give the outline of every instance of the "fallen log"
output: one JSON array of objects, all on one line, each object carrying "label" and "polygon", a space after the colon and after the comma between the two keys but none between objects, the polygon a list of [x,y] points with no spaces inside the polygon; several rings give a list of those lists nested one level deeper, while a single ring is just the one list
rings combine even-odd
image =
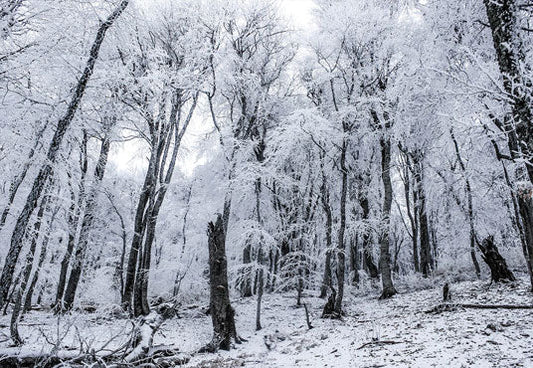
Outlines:
[{"label": "fallen log", "polygon": [[446,311],[454,311],[460,308],[465,309],[509,309],[513,310],[526,309],[526,310],[533,309],[533,305],[521,305],[499,304],[480,304],[458,303],[444,303],[440,304],[429,310],[425,311],[425,313],[438,313]]},{"label": "fallen log", "polygon": [[60,365],[65,359],[61,359],[60,357],[53,355],[29,355],[25,356],[17,355],[9,356],[3,355],[5,356],[0,356],[0,367],[5,368],[32,368],[36,367],[45,368],[51,368],[55,366]]}]

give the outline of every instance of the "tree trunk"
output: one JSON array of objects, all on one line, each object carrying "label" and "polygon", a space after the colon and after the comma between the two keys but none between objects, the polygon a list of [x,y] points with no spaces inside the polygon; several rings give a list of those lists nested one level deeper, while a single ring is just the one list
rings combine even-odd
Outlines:
[{"label": "tree trunk", "polygon": [[452,129],[451,128],[450,133],[454,146],[456,154],[457,159],[463,173],[464,178],[466,187],[468,210],[467,216],[468,216],[470,235],[470,251],[471,257],[477,277],[479,278],[481,273],[480,267],[475,252],[475,247],[476,235],[474,222],[473,198],[471,184],[466,172],[466,167],[464,162],[461,157],[458,144]]},{"label": "tree trunk", "polygon": [[0,233],[4,226],[17,193],[20,186],[24,180],[31,165],[34,156],[37,149],[38,149],[47,126],[47,124],[43,124],[43,126],[38,132],[33,145],[28,154],[28,156],[23,166],[21,171],[13,180],[10,186],[9,190],[8,201],[2,213],[0,220]]},{"label": "tree trunk", "polygon": [[393,285],[391,267],[390,263],[391,263],[389,239],[390,225],[390,217],[392,201],[392,187],[390,171],[391,161],[391,145],[390,138],[383,137],[380,141],[382,157],[381,158],[382,179],[384,188],[384,198],[382,214],[382,221],[383,229],[380,238],[380,269],[381,273],[383,290],[380,299],[390,298],[397,293]]},{"label": "tree trunk", "polygon": [[[261,319],[261,308],[263,293],[264,286],[263,257],[263,239],[261,235],[258,246],[257,262],[258,268],[256,278],[257,276],[257,294],[256,317],[256,331],[262,330]],[[262,184],[261,177],[257,177],[255,184],[256,204],[256,210],[257,222],[259,225],[263,225],[261,214],[260,199],[262,188]],[[265,146],[259,146],[256,150],[256,156],[259,162],[263,162],[262,150]]]},{"label": "tree trunk", "polygon": [[426,203],[425,192],[423,186],[423,167],[422,161],[423,157],[419,151],[416,151],[410,154],[413,162],[412,167],[414,171],[414,176],[415,186],[414,190],[416,194],[416,199],[415,206],[419,221],[418,220],[420,231],[420,267],[424,277],[428,277],[433,269],[431,246],[430,242],[428,218],[426,210]]},{"label": "tree trunk", "polygon": [[[366,225],[362,235],[362,241],[363,261],[365,268],[368,272],[370,277],[373,279],[379,278],[379,271],[377,266],[376,266],[372,252],[372,240],[371,231],[367,224],[364,224]],[[362,216],[363,222],[368,223],[370,216],[370,208],[368,200],[366,193],[360,195],[359,199],[359,203],[363,211]]]},{"label": "tree trunk", "polygon": [[10,330],[11,338],[15,345],[21,345],[23,341],[20,337],[18,330],[18,323],[22,305],[22,300],[28,284],[33,266],[34,258],[42,222],[43,216],[48,206],[49,195],[45,194],[41,203],[33,229],[33,234],[31,234],[31,243],[22,272],[21,283],[15,296],[15,300],[10,323]]},{"label": "tree trunk", "polygon": [[[525,85],[525,81],[520,71],[520,65],[524,63],[525,57],[517,31],[517,5],[515,0],[504,0],[497,2],[490,0],[483,0],[492,34],[494,47],[505,90],[511,100],[511,119],[506,119],[504,129],[508,137],[508,144],[512,158],[523,158],[526,163],[525,167],[531,184],[533,181],[533,127],[531,123],[533,119],[531,104],[530,88]],[[518,205],[523,227],[525,238],[523,249],[530,275],[531,285],[531,291],[533,291],[533,218],[531,214],[531,196],[522,192],[518,194],[519,198]]]},{"label": "tree trunk", "polygon": [[[406,152],[402,152],[403,161],[404,163],[402,173],[402,178],[404,186],[404,192],[406,205],[406,209],[408,217],[410,222],[411,228],[412,249],[413,257],[413,261],[415,272],[420,272],[420,266],[418,250],[418,232],[419,234],[418,218],[411,208],[411,178],[408,171],[412,170],[412,166],[410,160],[410,155]],[[415,208],[416,206],[416,201],[414,200],[412,201],[415,202]],[[413,196],[415,195],[413,192]]]},{"label": "tree trunk", "polygon": [[155,176],[150,174],[154,169],[155,161],[154,163],[155,158],[151,158],[144,184],[138,201],[134,223],[134,231],[128,259],[125,283],[122,298],[122,305],[125,311],[129,311],[132,312],[132,298],[134,290],[134,285],[136,277],[136,272],[139,255],[139,251],[141,247],[145,231],[145,223],[144,218],[149,199],[154,189],[155,183]]},{"label": "tree trunk", "polygon": [[126,8],[130,0],[122,0],[121,2],[113,12],[105,21],[100,24],[95,40],[92,45],[89,57],[84,70],[79,80],[69,105],[65,114],[59,121],[55,132],[49,147],[45,162],[41,168],[37,176],[29,193],[22,211],[19,216],[16,223],[11,240],[10,246],[0,279],[0,305],[2,305],[6,297],[11,284],[14,272],[23,244],[23,239],[31,216],[36,206],[44,188],[50,176],[64,137],[74,117],[89,81],[93,73],[96,62],[98,58],[100,49],[105,37],[107,31]]},{"label": "tree trunk", "polygon": [[[81,174],[79,186],[79,190],[77,204],[76,203],[74,190],[70,184],[71,196],[71,205],[69,209],[68,224],[68,231],[69,231],[66,251],[61,263],[58,283],[54,308],[55,312],[61,311],[63,307],[63,302],[64,290],[66,285],[68,270],[70,264],[70,260],[76,243],[78,232],[79,222],[83,206],[84,208],[85,196],[86,176],[88,168],[88,155],[87,150],[88,138],[87,131],[83,130],[82,144],[80,146],[80,168]],[[71,178],[70,174],[66,174]]]},{"label": "tree trunk", "polygon": [[359,259],[358,255],[357,238],[351,237],[350,240],[350,258],[351,270],[353,273],[352,279],[351,281],[352,285],[356,286],[358,285],[360,281],[359,272]]},{"label": "tree trunk", "polygon": [[94,220],[94,214],[97,205],[98,193],[102,179],[103,179],[107,163],[111,143],[109,137],[105,137],[102,141],[98,161],[95,168],[93,185],[87,198],[85,211],[80,232],[78,245],[75,254],[74,260],[72,264],[70,276],[65,292],[63,310],[69,310],[72,308],[79,281],[81,276],[84,261],[88,246],[90,232],[92,228]]},{"label": "tree trunk", "polygon": [[110,193],[106,192],[106,194],[119,220],[121,228],[121,234],[122,246],[119,259],[116,265],[114,275],[115,285],[119,291],[121,301],[122,300],[124,291],[124,266],[127,244],[127,235],[125,223],[124,218],[115,203]]},{"label": "tree trunk", "polygon": [[31,310],[33,293],[34,293],[35,287],[39,278],[41,269],[43,265],[47,255],[48,244],[50,239],[50,234],[54,222],[58,212],[59,212],[60,207],[58,204],[53,211],[46,230],[41,247],[41,251],[36,269],[34,272],[31,282],[26,295],[22,312],[23,314]]},{"label": "tree trunk", "polygon": [[[533,200],[532,195],[533,191],[533,187],[531,186],[524,188],[518,188],[518,194],[517,192],[519,210],[524,226],[525,242],[525,246],[523,250],[526,260],[529,269],[533,269],[533,226],[530,225],[533,224]],[[531,279],[532,287],[533,292],[533,279]]]},{"label": "tree trunk", "polygon": [[531,105],[531,99],[526,82],[521,74],[520,65],[525,59],[521,41],[518,34],[518,12],[516,0],[502,0],[497,2],[492,0],[484,0],[487,15],[492,33],[493,42],[505,90],[511,99],[512,117],[517,130],[510,132],[511,141],[513,155],[520,155],[520,150],[527,163],[526,168],[530,181],[533,182],[533,158],[531,154],[533,150],[533,127],[531,123],[533,116]]},{"label": "tree trunk", "polygon": [[483,240],[481,244],[478,243],[478,246],[482,253],[482,257],[489,267],[491,271],[491,280],[495,282],[511,282],[516,280],[513,274],[509,269],[505,260],[501,255],[498,250],[498,249],[494,243],[494,239],[491,235]]},{"label": "tree trunk", "polygon": [[334,314],[339,317],[342,315],[342,304],[344,288],[345,264],[345,247],[344,242],[346,223],[346,207],[348,182],[348,176],[346,163],[347,143],[346,137],[344,138],[341,151],[340,166],[342,179],[340,205],[340,221],[338,237],[337,254],[337,267],[336,271],[337,281],[337,294],[334,309]]},{"label": "tree trunk", "polygon": [[326,250],[325,265],[320,295],[320,298],[324,298],[327,296],[327,292],[332,285],[331,255],[332,253],[332,225],[333,227],[332,213],[330,203],[329,189],[327,186],[326,176],[324,171],[322,167],[322,177],[321,198],[324,211],[326,218]]},{"label": "tree trunk", "polygon": [[213,325],[214,335],[211,344],[214,352],[219,349],[230,350],[231,342],[232,338],[238,340],[235,324],[234,316],[235,312],[230,303],[225,244],[226,236],[225,237],[224,223],[222,215],[218,213],[216,223],[209,222],[207,232],[208,236],[210,281],[210,312]]}]

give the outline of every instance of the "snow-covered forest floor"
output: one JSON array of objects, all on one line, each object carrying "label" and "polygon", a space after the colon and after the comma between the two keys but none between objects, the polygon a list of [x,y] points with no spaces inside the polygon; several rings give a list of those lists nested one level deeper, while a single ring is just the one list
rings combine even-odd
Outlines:
[{"label": "snow-covered forest floor", "polygon": [[[237,326],[239,334],[248,341],[227,352],[223,351],[217,354],[195,354],[186,367],[445,367],[533,367],[533,339],[532,310],[484,309],[459,309],[435,314],[425,312],[441,302],[442,285],[417,291],[404,291],[390,300],[378,301],[377,292],[358,297],[351,290],[347,293],[344,305],[346,316],[341,320],[321,319],[320,315],[324,300],[308,295],[303,300],[308,305],[313,329],[307,329],[304,307],[295,307],[296,299],[294,294],[268,294],[264,296],[262,315],[263,330],[255,332],[255,297],[232,301],[237,313]],[[22,348],[9,348],[8,316],[0,319],[2,337],[1,354],[49,352],[57,341],[63,350],[70,348],[73,355],[81,343],[98,351],[101,346],[116,336],[103,351],[109,351],[125,342],[132,325],[127,319],[115,318],[108,308],[91,313],[74,313],[59,319],[49,312],[35,311],[28,314],[21,323],[20,329],[26,343]],[[166,321],[157,334],[154,344],[171,344],[187,354],[196,350],[211,339],[212,329],[210,317],[205,314],[205,304],[182,306],[180,317]],[[489,285],[487,281],[464,281],[451,285],[453,303],[533,305],[533,295],[529,292],[527,280],[522,277],[518,283],[511,285]]]}]

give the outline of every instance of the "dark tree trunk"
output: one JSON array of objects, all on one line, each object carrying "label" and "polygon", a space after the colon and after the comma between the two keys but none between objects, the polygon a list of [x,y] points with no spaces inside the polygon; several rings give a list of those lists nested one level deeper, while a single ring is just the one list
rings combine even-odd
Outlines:
[{"label": "dark tree trunk", "polygon": [[320,295],[320,298],[324,298],[327,296],[327,292],[332,285],[331,255],[332,253],[332,225],[333,227],[332,213],[330,203],[329,189],[327,184],[326,176],[322,166],[322,178],[321,197],[323,209],[326,217],[326,250],[325,265]]},{"label": "dark tree trunk", "polygon": [[33,229],[33,234],[31,234],[31,243],[22,272],[21,283],[15,296],[15,300],[10,323],[10,330],[11,338],[15,345],[21,345],[23,342],[19,335],[18,328],[18,323],[22,305],[22,300],[28,284],[33,266],[34,258],[42,222],[43,216],[48,206],[49,197],[46,193],[41,203]]},{"label": "dark tree trunk", "polygon": [[331,316],[335,318],[340,318],[342,314],[342,306],[344,287],[345,265],[345,249],[344,240],[346,224],[346,207],[348,184],[348,175],[346,163],[347,144],[347,140],[344,138],[341,150],[340,164],[341,176],[342,180],[340,198],[340,220],[337,244],[337,266],[336,270],[337,284],[337,290],[333,312]]},{"label": "dark tree trunk", "polygon": [[90,233],[94,220],[94,214],[97,205],[98,193],[102,179],[103,179],[107,163],[110,146],[110,142],[109,137],[105,137],[102,141],[98,161],[95,168],[93,186],[87,198],[85,211],[81,227],[78,245],[75,254],[68,283],[65,292],[63,310],[69,310],[72,308],[79,281],[81,276],[84,261],[88,246]]},{"label": "dark tree trunk", "polygon": [[50,176],[64,137],[74,117],[89,81],[93,73],[96,62],[98,58],[100,49],[105,37],[107,31],[126,8],[130,0],[122,0],[121,2],[113,12],[105,21],[100,24],[95,40],[92,45],[87,63],[74,92],[65,114],[59,121],[55,132],[47,152],[46,160],[35,179],[23,209],[17,220],[0,280],[0,305],[2,305],[6,297],[11,284],[14,272],[23,244],[23,240],[30,218],[36,207],[43,190]]},{"label": "dark tree trunk", "polygon": [[381,273],[383,290],[380,299],[390,298],[397,293],[393,285],[391,267],[390,247],[389,243],[390,221],[390,217],[392,201],[392,187],[390,170],[391,162],[391,145],[390,138],[381,138],[381,159],[382,179],[384,187],[384,198],[382,216],[383,229],[380,238],[380,269]]},{"label": "dark tree trunk", "polygon": [[214,336],[211,345],[214,352],[219,348],[225,350],[230,350],[231,342],[232,338],[238,340],[235,324],[234,316],[235,312],[231,306],[229,296],[229,290],[227,270],[227,262],[225,246],[225,238],[224,223],[222,215],[218,213],[216,223],[209,222],[207,232],[208,236],[210,281],[210,312],[213,324]]},{"label": "dark tree trunk", "polygon": [[423,165],[422,161],[423,159],[422,155],[419,151],[415,151],[411,155],[413,166],[415,186],[414,190],[416,194],[416,202],[415,200],[416,213],[418,216],[420,232],[420,267],[424,277],[428,277],[433,269],[433,265],[431,247],[429,232],[429,227],[428,218],[426,210],[426,202],[425,193],[423,185]]},{"label": "dark tree trunk", "polygon": [[[529,269],[533,269],[533,204],[532,193],[531,189],[527,190],[519,188],[517,195],[518,199],[518,204],[520,215],[522,219],[525,238],[525,245],[523,249],[524,254],[526,258],[526,262],[528,263]],[[533,277],[530,273],[530,277],[532,285],[532,292],[533,290]]]},{"label": "dark tree trunk", "polygon": [[511,282],[516,280],[513,274],[509,269],[505,260],[501,255],[498,250],[498,249],[494,243],[494,239],[491,235],[483,240],[481,244],[478,243],[478,247],[482,253],[482,257],[489,267],[491,271],[491,280],[495,282]]},{"label": "dark tree trunk", "polygon": [[[257,279],[257,294],[256,317],[256,331],[262,330],[261,319],[261,309],[263,293],[264,289],[263,250],[263,239],[261,235],[258,246],[257,260],[258,268],[256,277]],[[260,200],[262,189],[262,184],[261,177],[257,177],[255,184],[256,204],[256,209],[257,223],[261,225],[263,224],[261,214]],[[259,162],[263,162],[263,152],[264,146],[259,146],[256,150],[256,155]],[[260,150],[258,154],[258,149]]]},{"label": "dark tree trunk", "polygon": [[470,181],[467,175],[466,171],[466,167],[460,153],[458,143],[451,128],[450,133],[454,146],[458,162],[463,173],[464,178],[466,187],[468,210],[467,216],[468,216],[470,235],[470,251],[471,257],[477,277],[479,278],[481,273],[480,267],[475,252],[475,243],[476,235],[474,223],[473,196]]},{"label": "dark tree trunk", "polygon": [[151,158],[144,184],[137,205],[136,213],[134,221],[134,229],[132,241],[129,254],[125,282],[122,299],[122,305],[124,310],[132,312],[132,298],[134,291],[134,286],[139,255],[140,250],[145,231],[145,223],[144,218],[150,196],[151,196],[155,185],[155,176],[150,174],[154,169],[154,162],[155,158]]},{"label": "dark tree trunk", "polygon": [[242,297],[249,297],[253,295],[252,284],[252,277],[249,266],[245,266],[250,264],[251,264],[252,260],[251,253],[251,244],[247,243],[243,250],[243,264],[245,265],[243,272],[242,279],[240,285],[240,293]]},{"label": "dark tree trunk", "polygon": [[[420,268],[418,244],[419,226],[418,217],[416,213],[416,201],[412,199],[415,204],[415,209],[414,214],[411,205],[411,177],[409,173],[413,169],[410,160],[410,156],[407,151],[402,151],[403,163],[404,163],[402,171],[402,178],[404,186],[404,192],[406,205],[406,209],[408,217],[410,222],[411,228],[412,249],[413,257],[413,261],[415,272],[420,272]],[[417,195],[413,192],[413,198]],[[400,147],[401,151],[402,149],[401,145]]]},{"label": "dark tree trunk", "polygon": [[125,223],[124,218],[115,203],[110,193],[106,192],[106,194],[119,220],[121,228],[121,234],[122,246],[119,258],[115,268],[114,279],[117,286],[116,286],[119,291],[120,297],[122,301],[124,290],[124,266],[127,244],[127,236],[126,227]]},{"label": "dark tree trunk", "polygon": [[[151,176],[154,184],[147,210],[143,218],[145,237],[138,268],[135,277],[135,284],[133,298],[134,316],[147,315],[151,312],[148,300],[148,287],[152,248],[155,238],[158,216],[172,178],[181,141],[192,118],[192,115],[196,107],[198,95],[197,93],[193,98],[191,106],[185,119],[184,118],[180,128],[180,122],[181,110],[183,106],[180,98],[176,98],[170,116],[167,130],[163,129],[159,134],[158,143],[156,151],[157,162]],[[155,184],[156,186],[159,180],[159,188],[155,192]],[[172,152],[168,160],[168,154],[170,150],[172,146]],[[140,238],[142,245],[142,235]]]},{"label": "dark tree trunk", "polygon": [[493,42],[505,90],[511,99],[512,116],[516,129],[509,138],[513,141],[511,148],[515,155],[519,153],[518,144],[527,163],[526,168],[530,181],[533,182],[533,158],[531,154],[533,150],[533,115],[531,107],[531,97],[528,92],[530,87],[527,82],[521,74],[520,65],[525,59],[520,38],[518,34],[518,8],[515,0],[504,0],[498,1],[484,0],[487,15],[492,33]]},{"label": "dark tree trunk", "polygon": [[81,175],[79,184],[78,201],[75,200],[75,193],[71,183],[69,184],[71,193],[71,205],[69,209],[68,224],[68,231],[69,231],[66,251],[61,263],[56,295],[54,306],[54,310],[57,312],[61,311],[63,307],[63,299],[71,257],[76,243],[79,222],[83,206],[84,208],[85,196],[86,176],[88,168],[88,154],[87,150],[88,138],[87,131],[84,129],[80,149],[80,167]]},{"label": "dark tree trunk", "polygon": [[0,232],[4,226],[17,193],[20,186],[24,180],[31,165],[34,156],[36,151],[42,143],[41,141],[47,126],[45,123],[42,128],[38,132],[33,145],[28,154],[28,156],[23,166],[21,171],[13,180],[10,186],[9,190],[8,201],[2,213],[0,220]]},{"label": "dark tree trunk", "polygon": [[54,222],[58,212],[61,206],[56,206],[52,214],[45,234],[43,240],[41,247],[41,251],[39,257],[38,263],[33,275],[32,280],[28,289],[26,295],[22,312],[23,314],[31,310],[33,294],[40,275],[40,272],[46,258],[47,254],[48,245],[50,238],[50,234]]},{"label": "dark tree trunk", "polygon": [[353,272],[352,281],[351,279],[352,285],[356,286],[360,281],[359,272],[359,261],[357,245],[357,239],[351,236],[350,241],[350,257],[351,271]]},{"label": "dark tree trunk", "polygon": [[[509,149],[513,158],[522,158],[526,161],[525,165],[530,183],[533,183],[533,124],[533,115],[531,107],[530,82],[526,82],[520,71],[520,64],[524,62],[525,58],[518,32],[517,16],[518,12],[516,0],[503,0],[498,2],[490,0],[484,0],[487,16],[492,33],[494,47],[505,90],[511,100],[511,118],[506,120],[503,129],[507,134]],[[531,285],[531,291],[533,291],[533,218],[531,214],[531,196],[520,192],[518,205],[524,233],[523,249],[530,275]]]},{"label": "dark tree trunk", "polygon": [[[370,227],[366,225],[362,235],[362,247],[364,268],[368,271],[369,275],[373,280],[379,278],[379,271],[374,260],[372,252],[372,239]],[[359,196],[359,203],[361,207],[362,211],[362,220],[366,223],[370,220],[370,207],[369,202],[367,196],[366,190],[361,190]]]}]

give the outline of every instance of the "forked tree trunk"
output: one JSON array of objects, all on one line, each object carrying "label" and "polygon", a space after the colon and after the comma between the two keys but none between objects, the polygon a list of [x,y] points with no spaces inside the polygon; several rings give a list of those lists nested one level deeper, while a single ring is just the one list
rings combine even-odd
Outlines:
[{"label": "forked tree trunk", "polygon": [[415,208],[416,208],[415,216],[418,215],[418,219],[420,234],[420,267],[424,277],[428,277],[433,269],[433,265],[431,247],[429,232],[429,227],[428,216],[426,210],[426,199],[423,184],[423,166],[421,153],[416,151],[411,153],[413,173],[415,185],[414,191],[416,194]]},{"label": "forked tree trunk", "polygon": [[[180,98],[176,99],[169,118],[170,126],[167,134],[162,132],[159,140],[161,150],[157,155],[158,162],[154,171],[155,175],[154,182],[159,181],[159,187],[156,192],[153,192],[149,202],[148,209],[144,217],[145,227],[145,237],[138,269],[135,278],[135,284],[133,298],[134,316],[147,315],[150,313],[150,307],[148,301],[148,287],[152,248],[154,242],[158,217],[175,169],[177,157],[181,143],[183,137],[191,120],[197,104],[198,96],[197,92],[193,98],[192,102],[187,115],[182,122],[180,118],[183,105]],[[168,160],[168,154],[172,146],[170,158]]]},{"label": "forked tree trunk", "polygon": [[134,290],[134,286],[139,255],[145,230],[145,224],[144,217],[148,204],[149,199],[154,189],[155,183],[154,176],[149,173],[154,170],[155,160],[153,156],[150,161],[146,176],[137,206],[134,222],[134,231],[128,259],[125,282],[122,298],[122,305],[125,311],[132,312],[132,298]]},{"label": "forked tree trunk", "polygon": [[11,239],[10,247],[8,251],[0,280],[0,305],[3,305],[12,281],[16,265],[23,245],[23,241],[31,216],[35,209],[45,186],[52,173],[54,165],[64,137],[73,119],[84,94],[88,83],[93,73],[96,62],[98,58],[100,49],[108,30],[127,7],[129,0],[122,0],[110,16],[105,21],[100,24],[95,40],[92,45],[87,63],[74,92],[65,114],[58,122],[55,132],[47,152],[46,160],[35,179],[31,189],[27,197],[26,202],[17,220]]},{"label": "forked tree trunk", "polygon": [[85,211],[80,232],[79,240],[74,259],[72,263],[71,271],[68,283],[66,288],[62,310],[69,310],[72,308],[79,281],[81,276],[84,261],[88,246],[90,231],[92,230],[94,219],[94,214],[96,210],[98,195],[100,184],[103,179],[107,163],[111,143],[109,137],[105,137],[102,141],[98,160],[95,168],[93,184],[91,190],[87,198]]},{"label": "forked tree trunk", "polygon": [[[409,155],[407,151],[402,151],[403,163],[402,174],[402,178],[404,186],[404,192],[406,205],[406,209],[409,220],[411,227],[412,251],[413,255],[413,261],[415,272],[420,272],[419,252],[418,247],[418,232],[419,234],[418,218],[414,212],[411,207],[411,177],[409,173],[412,168]],[[402,149],[401,145],[400,147],[401,151]]]},{"label": "forked tree trunk", "polygon": [[[76,243],[80,217],[83,209],[85,200],[86,178],[88,167],[88,151],[87,153],[88,136],[86,130],[83,131],[82,143],[80,146],[80,168],[81,174],[79,186],[78,200],[76,201],[73,187],[70,184],[71,198],[71,205],[69,209],[68,224],[68,238],[66,251],[61,262],[59,278],[57,286],[56,297],[54,305],[54,310],[56,313],[62,310],[63,306],[63,298],[68,274],[68,270],[73,251]],[[66,174],[71,178],[70,174]]]}]

